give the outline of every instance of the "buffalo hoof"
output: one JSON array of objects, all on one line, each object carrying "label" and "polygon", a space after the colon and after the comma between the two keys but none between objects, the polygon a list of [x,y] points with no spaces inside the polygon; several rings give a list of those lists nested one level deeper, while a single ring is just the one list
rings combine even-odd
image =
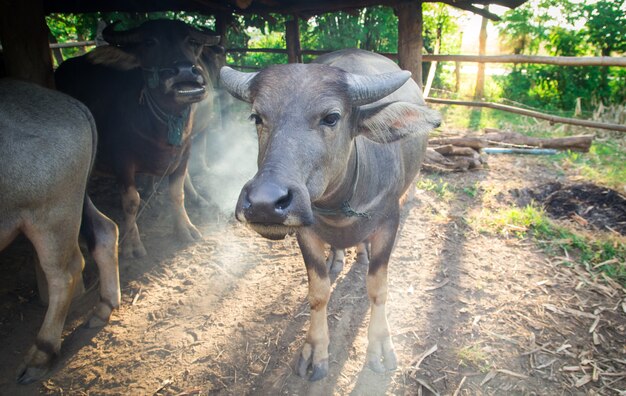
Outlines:
[{"label": "buffalo hoof", "polygon": [[179,238],[182,242],[191,242],[202,239],[202,235],[196,227],[191,224],[187,225],[189,226],[179,228],[177,234]]},{"label": "buffalo hoof", "polygon": [[387,371],[393,371],[397,369],[397,358],[392,346],[391,347],[387,344],[383,344],[383,348],[382,357],[380,354],[368,353],[367,358],[367,366],[373,371],[377,373],[383,373]]},{"label": "buffalo hoof", "polygon": [[33,383],[42,379],[48,374],[50,368],[30,367],[25,367],[19,370],[17,377],[16,382],[20,384],[25,385]]},{"label": "buffalo hoof", "polygon": [[297,367],[297,371],[299,376],[303,378],[307,378],[309,367],[311,368],[311,374],[308,378],[309,381],[317,381],[324,378],[328,375],[329,366],[328,359],[324,359],[316,364],[311,364],[311,356],[307,359],[301,355],[298,362]]},{"label": "buffalo hoof", "polygon": [[54,357],[40,350],[36,346],[32,346],[25,359],[24,363],[21,364],[17,372],[16,382],[25,385],[41,380],[49,373],[53,358]]},{"label": "buffalo hoof", "polygon": [[129,259],[145,257],[147,255],[147,251],[140,241],[137,243],[128,243],[130,242],[122,243],[121,247],[122,257]]}]

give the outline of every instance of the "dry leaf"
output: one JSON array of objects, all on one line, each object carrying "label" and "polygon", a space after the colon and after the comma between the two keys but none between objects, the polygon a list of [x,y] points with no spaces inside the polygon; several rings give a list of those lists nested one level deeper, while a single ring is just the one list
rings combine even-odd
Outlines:
[{"label": "dry leaf", "polygon": [[480,382],[480,386],[482,386],[491,380],[497,375],[498,371],[492,369],[485,377],[481,383]]},{"label": "dry leaf", "polygon": [[576,381],[575,385],[577,388],[582,386],[588,383],[592,380],[592,377],[590,375],[586,374],[581,378]]}]

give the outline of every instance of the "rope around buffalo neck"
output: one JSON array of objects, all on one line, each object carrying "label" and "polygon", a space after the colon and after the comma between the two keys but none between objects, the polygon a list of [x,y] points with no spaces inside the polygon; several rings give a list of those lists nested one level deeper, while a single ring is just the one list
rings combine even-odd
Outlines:
[{"label": "rope around buffalo neck", "polygon": [[149,88],[144,87],[140,97],[140,103],[144,102],[144,98],[149,109],[156,119],[167,126],[167,139],[169,144],[176,146],[181,146],[182,142],[183,132],[189,120],[191,106],[187,106],[180,115],[171,115],[164,111],[156,102],[151,93]]},{"label": "rope around buffalo neck", "polygon": [[349,204],[355,194],[359,177],[359,154],[357,145],[355,140],[354,148],[355,150],[355,168],[352,189],[349,197],[342,202],[341,208],[335,209],[330,209],[322,208],[312,205],[313,211],[324,216],[338,216],[342,215],[346,217],[360,217],[370,219],[372,215],[368,212],[358,212]]}]

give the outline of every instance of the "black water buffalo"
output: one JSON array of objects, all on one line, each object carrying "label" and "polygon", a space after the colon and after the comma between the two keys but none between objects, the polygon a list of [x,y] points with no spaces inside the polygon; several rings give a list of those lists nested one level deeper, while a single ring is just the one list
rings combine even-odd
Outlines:
[{"label": "black water buffalo", "polygon": [[43,324],[18,373],[17,382],[29,383],[42,377],[48,370],[54,357],[59,353],[64,322],[71,302],[75,285],[80,279],[84,263],[78,243],[79,231],[86,238],[88,247],[98,266],[100,275],[100,300],[90,321],[90,326],[101,326],[107,322],[113,309],[120,305],[120,292],[117,255],[118,230],[116,225],[97,210],[86,194],[86,184],[96,153],[97,136],[92,116],[83,104],[64,94],[28,83],[7,79],[0,79],[0,229],[0,250],[4,249],[18,234],[23,233],[33,244],[47,282],[49,304]]},{"label": "black water buffalo", "polygon": [[122,189],[122,203],[125,217],[121,245],[122,254],[126,257],[144,256],[146,252],[139,235],[136,220],[140,199],[135,182],[135,173],[148,173],[161,178],[169,176],[169,194],[174,206],[174,225],[176,234],[183,240],[200,239],[200,233],[189,219],[184,206],[183,186],[186,173],[190,146],[190,136],[197,102],[202,101],[208,95],[207,82],[198,60],[204,47],[217,44],[219,37],[208,35],[179,21],[169,20],[152,20],[128,31],[116,31],[113,24],[103,30],[103,37],[111,45],[99,47],[86,55],[68,60],[59,67],[55,75],[57,87],[84,102],[92,112],[96,121],[100,140],[96,165],[97,170],[115,175]]},{"label": "black water buffalo", "polygon": [[236,217],[266,238],[277,239],[295,232],[306,266],[309,280],[310,326],[296,369],[302,377],[311,368],[310,380],[318,380],[328,374],[328,344],[327,305],[330,295],[330,282],[324,255],[325,243],[340,249],[368,241],[370,254],[367,288],[372,310],[368,334],[367,364],[377,372],[395,368],[397,364],[385,312],[387,293],[387,265],[398,230],[400,211],[399,198],[407,191],[417,174],[426,149],[428,131],[440,124],[440,114],[426,107],[420,91],[408,72],[400,70],[397,65],[383,56],[360,50],[343,50],[320,57],[315,64],[294,64],[273,66],[257,73],[242,73],[226,67],[221,69],[221,82],[231,94],[252,104],[252,119],[256,123],[259,143],[258,172],[242,189],[236,208]]}]

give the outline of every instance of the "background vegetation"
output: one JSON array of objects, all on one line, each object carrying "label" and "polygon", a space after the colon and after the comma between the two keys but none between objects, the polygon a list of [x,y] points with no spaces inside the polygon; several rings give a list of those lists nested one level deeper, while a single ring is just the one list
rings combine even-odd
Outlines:
[{"label": "background vegetation", "polygon": [[[530,0],[519,8],[506,12],[497,24],[503,52],[530,55],[580,56],[619,55],[626,52],[626,0],[571,1],[567,0]],[[488,80],[484,98],[494,101],[514,100],[524,105],[566,115],[576,114],[589,118],[598,107],[620,104],[626,101],[626,69],[614,67],[562,67],[551,65],[504,65],[508,72]],[[327,50],[354,47],[381,52],[397,52],[397,17],[390,7],[369,7],[353,13],[340,12],[316,16],[300,22],[302,48]],[[54,14],[48,17],[48,23],[54,40],[63,41],[94,39],[99,19],[108,23],[119,20],[121,27],[129,27],[151,18],[177,18],[204,28],[214,28],[214,17],[190,13],[171,12],[167,13],[134,14],[108,13],[76,15]],[[461,34],[459,27],[466,22],[466,15],[447,5],[438,3],[424,3],[424,42],[427,53],[460,54]],[[230,47],[245,48],[285,48],[285,16],[279,15],[263,16],[235,16],[227,38]],[[438,63],[432,96],[470,97],[471,82],[456,80],[453,63]],[[242,66],[259,67],[288,61],[285,54],[229,53],[229,62]],[[62,49],[64,57],[75,56],[83,50],[76,48]],[[304,62],[310,61],[310,57],[305,57]],[[426,72],[430,64],[425,64]]]}]

